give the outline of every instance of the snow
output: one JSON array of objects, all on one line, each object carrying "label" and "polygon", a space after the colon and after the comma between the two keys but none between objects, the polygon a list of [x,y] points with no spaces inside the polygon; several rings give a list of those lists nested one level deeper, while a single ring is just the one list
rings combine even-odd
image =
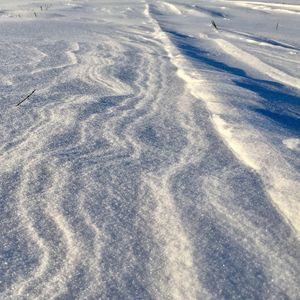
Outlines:
[{"label": "snow", "polygon": [[[298,299],[300,294],[300,155],[300,76],[299,2],[295,0],[279,1],[214,0],[206,1],[112,0],[55,0],[48,3],[35,0],[0,1],[0,209],[0,299],[291,299]],[[20,105],[15,105],[36,89],[35,93]]]},{"label": "snow", "polygon": [[283,140],[283,144],[287,146],[286,147],[292,150],[298,150],[299,152],[300,148],[300,139],[294,138],[290,138],[292,139],[287,139]]}]

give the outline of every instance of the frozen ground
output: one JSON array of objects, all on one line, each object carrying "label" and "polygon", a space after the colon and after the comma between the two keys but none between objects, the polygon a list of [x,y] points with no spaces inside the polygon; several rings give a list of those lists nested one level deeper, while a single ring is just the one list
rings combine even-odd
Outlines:
[{"label": "frozen ground", "polygon": [[[0,0],[0,227],[0,299],[291,299],[300,299],[300,34],[300,5],[298,0],[273,1],[227,0],[195,1],[190,0],[164,1],[55,0],[47,3],[30,0]],[[35,89],[35,93],[17,108],[16,103]],[[219,30],[210,24],[213,19]]]}]

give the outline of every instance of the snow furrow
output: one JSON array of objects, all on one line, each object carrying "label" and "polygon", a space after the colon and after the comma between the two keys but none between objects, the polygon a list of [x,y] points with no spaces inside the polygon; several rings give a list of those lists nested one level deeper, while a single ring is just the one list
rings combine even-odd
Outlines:
[{"label": "snow furrow", "polygon": [[283,84],[288,85],[295,88],[300,89],[300,79],[289,75],[280,70],[277,69],[263,62],[256,57],[250,54],[235,46],[229,42],[222,39],[216,39],[215,41],[217,44],[224,52],[238,60],[244,64],[248,64],[251,68],[255,68],[260,72]]}]

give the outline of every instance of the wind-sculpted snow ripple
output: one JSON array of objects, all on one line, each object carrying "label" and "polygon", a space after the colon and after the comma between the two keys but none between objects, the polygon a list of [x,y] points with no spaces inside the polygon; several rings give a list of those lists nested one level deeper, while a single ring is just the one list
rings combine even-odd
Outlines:
[{"label": "wind-sculpted snow ripple", "polygon": [[[85,42],[74,44],[63,42],[48,43],[44,41],[36,47],[45,57],[26,76],[26,82],[39,84],[33,74],[38,74],[42,85],[41,72],[47,72],[45,88],[38,91],[38,96],[31,99],[21,107],[23,115],[20,120],[15,120],[12,114],[19,111],[6,108],[5,118],[13,124],[2,144],[1,163],[1,177],[14,177],[14,181],[4,181],[3,199],[13,199],[11,204],[19,213],[4,225],[4,232],[14,227],[18,236],[16,242],[21,248],[23,235],[25,245],[22,250],[15,250],[7,260],[14,275],[5,281],[6,290],[2,290],[1,298],[48,299],[58,297],[113,297],[126,295],[150,297],[153,286],[152,269],[159,269],[161,262],[159,245],[155,246],[156,240],[147,223],[149,212],[155,201],[153,197],[143,199],[142,195],[150,193],[139,186],[144,171],[164,163],[167,155],[164,150],[174,156],[172,137],[181,135],[180,127],[165,120],[165,124],[175,129],[166,142],[153,136],[153,128],[159,107],[157,103],[165,98],[164,86],[167,82],[165,75],[170,67],[164,52],[155,44],[142,46],[136,41],[128,40],[122,44],[110,39],[99,45]],[[145,148],[158,146],[162,154],[159,158],[156,151],[143,154],[136,149],[143,142]],[[26,271],[19,266],[15,256],[27,266]],[[143,126],[145,116],[152,119],[151,124]],[[17,85],[19,81],[17,73],[11,80]],[[17,167],[19,176],[14,175]],[[160,125],[162,133],[165,125]]]},{"label": "wind-sculpted snow ripple", "polygon": [[[5,52],[6,60],[2,62],[0,89],[6,92],[5,101],[1,102],[0,145],[0,182],[1,234],[0,299],[7,299],[254,299],[283,298],[296,299],[299,293],[298,278],[300,272],[299,241],[289,225],[273,206],[258,174],[238,160],[214,129],[206,105],[191,93],[188,85],[179,74],[180,70],[170,48],[171,42],[156,20],[158,13],[175,14],[179,16],[186,6],[164,2],[159,5],[102,3],[100,7],[97,1],[68,3],[57,1],[66,19],[71,13],[70,24],[55,19],[52,24],[50,15],[32,35],[48,36],[29,43],[25,37],[14,39],[14,46],[2,44],[0,50]],[[17,98],[36,89],[36,93],[16,108]],[[22,30],[33,30],[36,21],[28,21]],[[128,23],[119,15],[137,17]],[[18,60],[19,47],[25,49]]]}]

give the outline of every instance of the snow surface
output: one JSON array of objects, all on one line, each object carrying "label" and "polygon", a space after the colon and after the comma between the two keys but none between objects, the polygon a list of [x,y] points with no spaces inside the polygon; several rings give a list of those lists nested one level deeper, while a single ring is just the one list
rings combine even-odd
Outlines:
[{"label": "snow surface", "polygon": [[[187,0],[169,1],[147,0],[56,0],[49,2],[30,0],[0,0],[0,214],[0,299],[287,299],[300,299],[300,63],[300,5],[298,0],[272,1],[221,0],[197,1]],[[35,89],[35,93],[20,105],[15,105]],[[218,27],[217,31],[211,24],[212,19]]]}]

